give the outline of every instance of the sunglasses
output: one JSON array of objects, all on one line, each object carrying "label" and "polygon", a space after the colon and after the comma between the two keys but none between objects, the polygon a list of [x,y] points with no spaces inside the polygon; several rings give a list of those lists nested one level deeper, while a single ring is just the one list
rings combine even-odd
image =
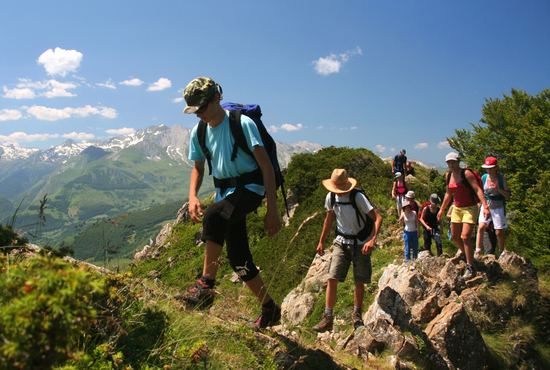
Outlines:
[{"label": "sunglasses", "polygon": [[195,114],[201,114],[205,112],[207,110],[208,106],[212,101],[212,99],[210,99],[206,102],[195,111]]}]

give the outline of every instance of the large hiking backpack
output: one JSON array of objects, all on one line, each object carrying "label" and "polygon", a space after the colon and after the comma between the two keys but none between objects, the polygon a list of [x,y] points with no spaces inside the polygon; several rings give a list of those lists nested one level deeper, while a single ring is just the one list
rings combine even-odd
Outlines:
[{"label": "large hiking backpack", "polygon": [[[479,188],[483,189],[483,183],[480,175],[475,171],[471,169],[462,169],[461,172],[461,179],[464,184],[470,189],[470,194],[472,198],[472,199],[477,205],[480,201],[480,200],[473,188],[469,182],[466,178],[465,173],[466,170],[470,171],[474,174],[477,184]],[[447,172],[446,184],[448,188],[450,177],[451,172]]]},{"label": "large hiking backpack", "polygon": [[362,188],[356,187],[350,191],[350,202],[337,202],[335,193],[331,192],[331,208],[334,208],[334,205],[352,205],[356,212],[357,218],[359,225],[361,224],[360,220],[362,220],[364,224],[363,228],[355,235],[349,235],[343,234],[336,230],[337,235],[341,235],[348,239],[361,240],[359,241],[366,240],[371,234],[375,224],[374,220],[367,214],[360,211],[357,205],[356,200],[356,194],[359,193],[363,194],[370,203],[370,200]]},{"label": "large hiking backpack", "polygon": [[[235,140],[231,158],[231,162],[235,160],[239,147],[248,155],[254,158],[253,152],[249,149],[241,123],[241,114],[244,114],[255,122],[260,134],[261,138],[274,170],[276,189],[281,188],[286,210],[288,214],[288,207],[283,183],[284,181],[277,158],[277,154],[276,143],[265,127],[261,119],[262,114],[260,106],[255,104],[245,105],[227,102],[220,106],[229,111],[229,123],[231,132]],[[259,166],[255,171],[241,175],[239,178],[221,179],[214,178],[214,183],[217,188],[232,187],[236,187],[239,182],[245,185],[252,183],[263,185],[263,176]],[[211,154],[206,145],[206,133],[207,123],[201,120],[198,125],[197,132],[198,142],[207,160],[210,176],[212,173]]]}]

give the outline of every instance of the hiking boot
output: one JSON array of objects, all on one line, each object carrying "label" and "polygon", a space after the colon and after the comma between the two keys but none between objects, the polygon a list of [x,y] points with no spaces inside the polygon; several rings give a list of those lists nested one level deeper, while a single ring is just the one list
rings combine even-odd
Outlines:
[{"label": "hiking boot", "polygon": [[467,264],[465,270],[463,277],[466,281],[467,280],[471,279],[476,276],[476,274],[471,264]]},{"label": "hiking boot", "polygon": [[352,318],[354,329],[356,329],[361,326],[364,326],[364,324],[362,320],[362,315],[359,313],[354,311],[352,314]]},{"label": "hiking boot", "polygon": [[281,309],[276,303],[273,310],[266,308],[262,307],[262,311],[254,323],[254,327],[257,329],[261,329],[266,328],[270,326],[276,325],[280,320],[281,316]]},{"label": "hiking boot", "polygon": [[333,315],[328,314],[324,313],[326,314],[323,314],[322,318],[319,324],[313,327],[313,331],[314,330],[320,333],[323,333],[327,331],[332,331],[333,329],[333,323],[334,319]]},{"label": "hiking boot", "polygon": [[179,299],[184,301],[188,304],[194,307],[199,308],[206,308],[210,307],[213,303],[215,294],[213,290],[208,286],[203,283],[199,280],[190,288],[185,292],[178,292],[175,296],[176,299]]}]

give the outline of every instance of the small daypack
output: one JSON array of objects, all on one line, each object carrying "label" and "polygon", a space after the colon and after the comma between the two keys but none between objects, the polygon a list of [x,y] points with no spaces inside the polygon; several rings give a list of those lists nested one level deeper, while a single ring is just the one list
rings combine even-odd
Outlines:
[{"label": "small daypack", "polygon": [[[248,155],[254,158],[253,152],[249,149],[241,123],[241,114],[245,115],[254,121],[258,129],[264,146],[274,169],[276,189],[281,188],[286,210],[288,214],[288,207],[283,183],[284,181],[278,161],[276,143],[265,127],[261,119],[262,114],[260,106],[255,104],[245,105],[227,102],[221,105],[224,109],[229,111],[229,123],[231,132],[235,141],[231,157],[231,161],[235,160],[239,147]],[[221,179],[214,178],[214,183],[216,188],[236,187],[240,182],[244,185],[252,183],[263,185],[263,174],[259,167],[254,171],[243,174],[237,178]],[[201,120],[198,125],[197,132],[198,142],[207,160],[210,176],[212,173],[211,154],[206,145],[206,133],[207,123]]]},{"label": "small daypack", "polygon": [[[480,175],[475,171],[471,169],[462,169],[461,172],[461,179],[464,184],[470,189],[470,192],[472,199],[476,204],[480,202],[480,200],[469,182],[466,178],[465,173],[466,170],[471,171],[474,175],[479,188],[483,190],[483,183]],[[446,184],[448,188],[450,177],[451,172],[447,172]]]},{"label": "small daypack", "polygon": [[359,193],[363,194],[367,199],[370,203],[370,200],[362,188],[356,187],[350,191],[350,202],[337,202],[335,193],[331,192],[331,207],[334,208],[334,205],[352,205],[356,212],[357,219],[360,226],[360,220],[362,220],[364,224],[363,228],[359,231],[357,235],[349,235],[343,234],[336,230],[337,235],[341,235],[347,239],[354,239],[355,241],[360,240],[360,241],[365,240],[371,235],[375,223],[373,219],[367,214],[360,211],[357,205],[356,200],[356,194]]},{"label": "small daypack", "polygon": [[430,204],[429,200],[428,202],[423,203],[418,213],[418,219],[420,219],[423,211],[427,206],[428,208]]}]

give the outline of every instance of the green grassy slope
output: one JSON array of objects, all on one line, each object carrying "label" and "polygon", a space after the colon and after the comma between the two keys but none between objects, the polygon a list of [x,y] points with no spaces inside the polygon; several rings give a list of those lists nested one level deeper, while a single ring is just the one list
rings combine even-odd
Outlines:
[{"label": "green grassy slope", "polygon": [[[29,198],[34,200],[26,210],[18,214],[18,226],[36,223],[36,211],[39,206],[38,199],[48,194],[45,225],[38,243],[54,245],[61,240],[74,235],[76,226],[81,223],[111,217],[133,211],[142,210],[153,206],[172,202],[187,198],[191,167],[185,164],[180,164],[167,158],[156,160],[147,159],[137,148],[130,147],[114,155],[106,155],[88,160],[79,157],[73,162],[66,164],[31,188]],[[207,179],[203,187],[205,193],[213,190],[211,179]]]},{"label": "green grassy slope", "polygon": [[123,259],[132,259],[135,252],[142,249],[144,245],[149,244],[150,239],[155,239],[160,229],[169,221],[173,221],[184,202],[180,201],[154,206],[145,210],[133,212],[125,215],[98,220],[90,224],[86,228],[76,235],[68,238],[59,243],[58,247],[69,246],[75,251],[75,258],[95,262],[104,262],[106,258],[114,260]]}]

